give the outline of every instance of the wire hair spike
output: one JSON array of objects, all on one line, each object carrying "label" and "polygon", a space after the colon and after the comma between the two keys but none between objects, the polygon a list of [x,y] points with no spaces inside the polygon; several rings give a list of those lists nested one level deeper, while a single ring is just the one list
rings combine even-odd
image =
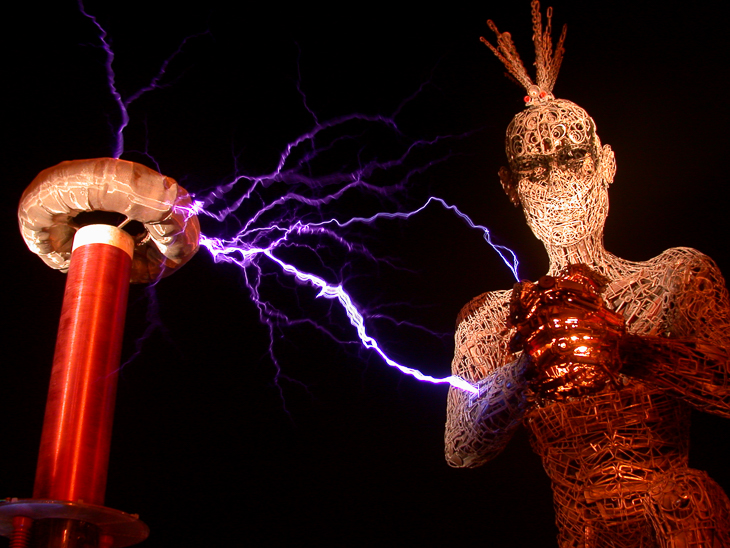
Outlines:
[{"label": "wire hair spike", "polygon": [[503,64],[509,73],[527,90],[534,85],[520,57],[512,40],[511,34],[507,32],[501,34],[492,20],[488,20],[487,25],[495,34],[497,38],[497,47],[493,46],[484,36],[479,38],[495,55]]},{"label": "wire hair spike", "polygon": [[565,39],[567,32],[567,25],[563,25],[563,26],[554,54],[551,64],[550,80],[549,80],[548,84],[551,91],[555,85],[562,62],[565,51],[564,46]]},{"label": "wire hair spike", "polygon": [[564,54],[564,43],[568,25],[564,25],[556,46],[553,51],[552,34],[552,7],[547,8],[546,19],[546,24],[543,30],[539,0],[532,0],[531,5],[533,32],[533,40],[535,51],[536,80],[534,84],[527,71],[508,32],[500,33],[496,26],[491,20],[487,21],[488,26],[495,34],[497,38],[497,48],[482,36],[480,40],[487,45],[507,69],[510,74],[527,90],[528,94],[526,101],[529,106],[537,101],[552,100],[552,91],[555,85]]},{"label": "wire hair spike", "polygon": [[[550,61],[549,54],[546,50],[549,45],[545,43],[545,37],[542,30],[542,23],[541,18],[540,5],[538,0],[532,0],[531,5],[533,32],[532,38],[535,50],[536,82],[537,86],[546,91],[551,91],[543,87],[547,79],[548,66]],[[550,28],[550,20],[548,17],[548,28]]]},{"label": "wire hair spike", "polygon": [[[550,41],[551,43],[552,27],[551,28],[552,17],[552,11],[553,11],[552,7],[548,7],[546,11],[546,15],[547,23],[545,29],[544,34],[549,43]],[[550,42],[549,47],[553,46]]]}]

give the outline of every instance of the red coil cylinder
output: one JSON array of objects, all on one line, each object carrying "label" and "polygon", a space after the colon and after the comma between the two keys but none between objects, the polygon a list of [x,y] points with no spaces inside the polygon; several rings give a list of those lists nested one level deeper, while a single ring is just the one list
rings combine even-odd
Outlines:
[{"label": "red coil cylinder", "polygon": [[105,492],[116,390],[134,244],[132,237],[115,227],[104,225],[93,225],[81,228],[75,237],[60,321],[45,415],[33,495],[35,499],[49,499],[103,505]]}]

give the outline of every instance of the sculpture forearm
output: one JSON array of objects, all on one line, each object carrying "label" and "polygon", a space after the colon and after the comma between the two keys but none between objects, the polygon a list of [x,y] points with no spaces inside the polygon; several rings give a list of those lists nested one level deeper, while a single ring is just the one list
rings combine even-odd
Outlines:
[{"label": "sculpture forearm", "polygon": [[490,460],[500,453],[511,438],[516,428],[521,422],[527,408],[526,394],[527,382],[524,375],[528,358],[521,358],[491,373],[477,383],[480,392],[476,395],[454,388],[449,392],[445,438],[445,451],[447,463],[454,467],[477,467]]}]

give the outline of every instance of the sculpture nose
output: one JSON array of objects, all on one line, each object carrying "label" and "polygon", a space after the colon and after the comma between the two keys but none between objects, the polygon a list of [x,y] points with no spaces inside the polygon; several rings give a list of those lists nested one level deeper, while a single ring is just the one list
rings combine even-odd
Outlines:
[{"label": "sculpture nose", "polygon": [[562,188],[567,187],[570,182],[570,177],[566,177],[566,172],[563,166],[559,165],[556,160],[551,160],[545,169],[545,180],[549,187]]},{"label": "sculpture nose", "polygon": [[555,176],[559,171],[557,160],[551,159],[542,163],[532,171],[532,179],[536,182],[540,182],[549,186],[551,186],[562,178],[556,178]]}]

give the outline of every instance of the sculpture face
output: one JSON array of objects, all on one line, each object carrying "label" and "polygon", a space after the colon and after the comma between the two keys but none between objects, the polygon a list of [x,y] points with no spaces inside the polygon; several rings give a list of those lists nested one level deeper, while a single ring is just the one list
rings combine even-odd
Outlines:
[{"label": "sculpture face", "polygon": [[608,199],[607,188],[613,177],[613,154],[609,146],[601,148],[593,121],[583,109],[568,101],[552,99],[549,103],[529,108],[515,117],[507,130],[507,154],[510,161],[511,176],[528,223],[534,234],[546,244],[563,247],[576,244],[590,235],[600,235],[608,213]]}]

